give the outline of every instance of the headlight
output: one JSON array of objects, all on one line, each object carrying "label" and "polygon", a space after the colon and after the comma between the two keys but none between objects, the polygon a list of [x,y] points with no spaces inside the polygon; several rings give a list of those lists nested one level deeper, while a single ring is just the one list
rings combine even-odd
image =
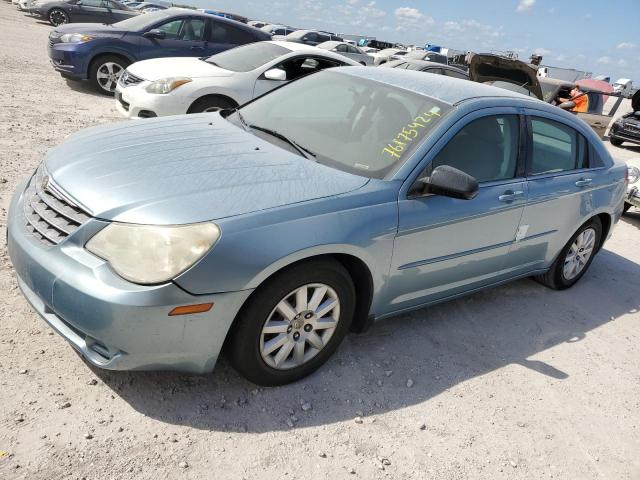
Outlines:
[{"label": "headlight", "polygon": [[93,37],[89,35],[76,33],[68,33],[70,34],[65,34],[60,37],[60,41],[64,43],[80,43],[88,41],[93,39]]},{"label": "headlight", "polygon": [[628,166],[628,182],[629,184],[633,184],[637,182],[640,178],[640,169],[634,166]]},{"label": "headlight", "polygon": [[146,92],[154,94],[167,94],[184,84],[191,82],[192,80],[191,78],[183,77],[170,77],[168,78],[160,79],[153,82],[146,87]]},{"label": "headlight", "polygon": [[107,261],[114,270],[125,279],[137,284],[156,284],[171,280],[189,268],[212,248],[220,236],[218,225],[208,222],[179,226],[161,226],[112,223],[97,233],[86,245],[87,250]]}]

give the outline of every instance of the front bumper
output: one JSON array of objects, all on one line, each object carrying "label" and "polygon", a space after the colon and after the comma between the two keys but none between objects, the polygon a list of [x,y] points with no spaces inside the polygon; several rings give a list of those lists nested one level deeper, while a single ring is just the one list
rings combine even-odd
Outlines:
[{"label": "front bumper", "polygon": [[51,63],[55,70],[60,73],[65,77],[80,80],[84,80],[88,78],[88,69],[86,63],[89,54],[85,52],[84,44],[62,43],[53,43],[49,42],[47,48],[48,55]]},{"label": "front bumper", "polygon": [[610,131],[609,136],[611,138],[617,139],[622,141],[631,142],[636,144],[640,144],[640,131],[634,129],[634,130],[614,125]]},{"label": "front bumper", "polygon": [[144,81],[136,85],[124,87],[120,84],[117,86],[115,95],[116,109],[124,116],[130,118],[146,118],[158,116],[162,116],[186,114],[189,107],[193,100],[191,97],[171,93],[167,94],[149,94],[144,88],[152,82]]},{"label": "front bumper", "polygon": [[[47,247],[26,230],[22,202],[22,184],[13,199],[8,215],[7,236],[9,255],[16,271],[20,288],[38,314],[92,364],[98,367],[113,370],[173,370],[202,373],[212,370],[234,318],[251,291],[244,291],[207,295],[191,295],[172,282],[156,286],[143,286],[130,283],[117,276],[104,261],[92,255],[83,248],[84,243],[105,224],[92,218],[58,245]],[[177,305],[214,302],[213,308],[205,313],[169,317],[168,313]]]},{"label": "front bumper", "polygon": [[635,186],[630,188],[629,189],[625,198],[625,202],[630,204],[634,206],[635,207],[640,208],[640,187]]}]

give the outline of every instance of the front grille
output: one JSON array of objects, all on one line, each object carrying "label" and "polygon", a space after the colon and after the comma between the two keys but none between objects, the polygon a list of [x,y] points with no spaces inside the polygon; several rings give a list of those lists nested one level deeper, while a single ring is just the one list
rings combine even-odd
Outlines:
[{"label": "front grille", "polygon": [[125,70],[125,71],[120,77],[118,81],[119,82],[121,86],[126,87],[132,86],[140,83],[144,80],[132,74],[127,70]]},{"label": "front grille", "polygon": [[24,193],[24,212],[27,230],[47,246],[57,245],[71,234],[81,225],[91,217],[70,200],[66,196],[51,180],[46,174],[42,165],[30,180]]}]

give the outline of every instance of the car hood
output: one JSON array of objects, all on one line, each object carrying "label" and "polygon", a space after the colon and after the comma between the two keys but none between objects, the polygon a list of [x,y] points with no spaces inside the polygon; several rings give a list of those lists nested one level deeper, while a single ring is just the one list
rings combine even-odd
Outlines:
[{"label": "car hood", "polygon": [[119,37],[128,32],[128,30],[120,29],[111,25],[91,23],[73,23],[71,24],[65,24],[57,27],[50,33],[50,38],[58,38],[64,34],[71,33],[81,33],[103,37],[108,36]]},{"label": "car hood", "polygon": [[537,75],[537,69],[519,60],[512,59],[490,54],[474,54],[469,65],[469,76],[471,81],[482,83],[496,81],[502,81],[519,85],[526,89],[539,99],[544,100],[542,90]]},{"label": "car hood", "polygon": [[194,78],[205,77],[229,77],[234,75],[234,72],[217,67],[198,58],[190,57],[175,57],[171,58],[160,58],[141,61],[135,63],[128,67],[128,71],[139,78],[152,81],[173,76],[182,76]]},{"label": "car hood", "polygon": [[364,186],[369,179],[324,166],[273,145],[230,123],[217,114],[207,113],[123,122],[91,128],[79,132],[51,151],[45,160],[45,166],[52,181],[74,201],[94,217],[115,221],[148,224],[184,224],[218,219],[349,192]]}]

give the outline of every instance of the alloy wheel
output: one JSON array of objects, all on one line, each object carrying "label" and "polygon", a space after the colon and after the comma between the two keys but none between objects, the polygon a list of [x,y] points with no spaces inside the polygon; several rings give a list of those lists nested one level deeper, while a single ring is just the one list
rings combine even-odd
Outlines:
[{"label": "alloy wheel", "polygon": [[59,26],[68,23],[68,17],[64,11],[58,9],[54,9],[54,10],[50,12],[49,17],[50,23],[51,23],[55,26]]},{"label": "alloy wheel", "polygon": [[571,280],[581,273],[585,266],[587,264],[593,253],[595,246],[596,231],[592,228],[587,228],[578,235],[566,255],[563,270],[563,275],[566,280]]},{"label": "alloy wheel", "polygon": [[262,329],[260,336],[260,354],[265,363],[272,368],[280,370],[286,370],[298,367],[306,363],[317,355],[328,343],[335,331],[340,319],[340,302],[336,291],[327,285],[318,283],[304,285],[291,292],[279,301],[268,317]]},{"label": "alloy wheel", "polygon": [[97,82],[102,89],[109,92],[115,91],[118,79],[124,71],[124,68],[120,65],[114,62],[106,62],[97,69],[96,76]]}]

